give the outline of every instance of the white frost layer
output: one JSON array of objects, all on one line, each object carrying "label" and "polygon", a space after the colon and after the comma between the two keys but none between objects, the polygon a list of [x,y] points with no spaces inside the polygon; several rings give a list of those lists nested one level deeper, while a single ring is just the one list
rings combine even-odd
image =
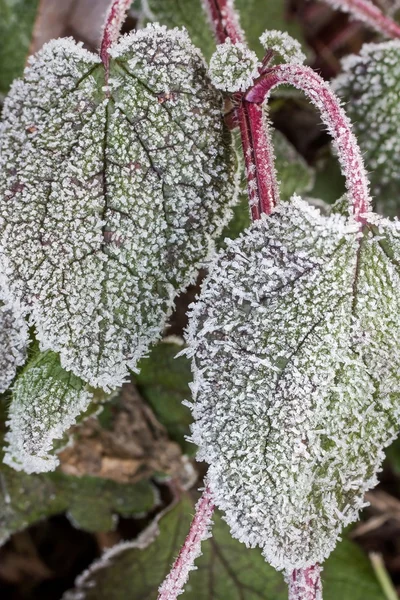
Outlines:
[{"label": "white frost layer", "polygon": [[246,91],[252,84],[254,79],[258,77],[260,64],[256,54],[248,48],[246,44],[238,42],[233,44],[228,37],[226,42],[217,46],[216,50],[212,56],[210,61],[209,70],[210,77],[213,84],[216,88],[224,91],[233,92]]},{"label": "white frost layer", "polygon": [[364,492],[376,485],[384,448],[394,438],[399,428],[400,358],[400,279],[397,266],[388,258],[392,253],[396,262],[400,257],[400,224],[375,217],[376,235],[370,232],[361,238],[356,224],[337,214],[327,217],[296,196],[290,203],[281,205],[272,215],[255,223],[216,258],[198,301],[192,308],[187,339],[194,372],[192,441],[200,447],[197,459],[209,462],[209,483],[216,505],[225,512],[232,534],[250,547],[260,546],[267,560],[278,569],[291,570],[322,562],[334,548],[343,527],[356,520],[364,502]]},{"label": "white frost layer", "polygon": [[6,391],[12,382],[16,374],[17,367],[22,365],[26,360],[28,340],[28,329],[27,324],[16,304],[12,305],[3,304],[0,299],[0,393]]},{"label": "white frost layer", "polygon": [[174,297],[189,285],[212,252],[214,241],[231,215],[230,206],[236,201],[233,182],[234,160],[226,144],[226,134],[222,118],[222,97],[210,84],[202,55],[191,43],[187,33],[154,25],[125,37],[110,50],[109,98],[105,90],[104,70],[97,57],[68,39],[49,42],[30,62],[23,79],[15,82],[5,103],[0,133],[0,196],[6,200],[0,204],[0,262],[8,280],[11,301],[18,299],[33,317],[42,350],[59,352],[63,366],[94,386],[108,390],[120,386],[150,345],[158,338],[173,307]]},{"label": "white frost layer", "polygon": [[13,395],[9,410],[9,419],[6,424],[9,430],[5,437],[6,447],[4,463],[19,471],[34,473],[53,471],[59,463],[58,458],[52,453],[54,441],[63,437],[65,433],[76,421],[77,416],[86,410],[92,398],[92,394],[85,390],[77,378],[71,374],[64,373],[62,380],[55,374],[60,372],[60,366],[54,373],[54,364],[59,361],[55,355],[52,360],[43,362],[37,366],[28,366],[18,378],[13,388]]}]

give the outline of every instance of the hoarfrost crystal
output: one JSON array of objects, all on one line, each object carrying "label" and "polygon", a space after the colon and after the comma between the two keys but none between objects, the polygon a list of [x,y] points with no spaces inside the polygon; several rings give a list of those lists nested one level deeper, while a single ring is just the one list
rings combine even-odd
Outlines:
[{"label": "hoarfrost crystal", "polygon": [[83,382],[74,375],[63,370],[55,353],[49,351],[34,358],[19,377],[14,385],[12,399],[9,411],[8,432],[4,438],[7,444],[4,462],[18,471],[22,470],[28,473],[35,473],[53,471],[59,463],[58,458],[52,453],[54,441],[63,437],[68,428],[74,424],[78,415],[87,409],[93,395],[87,391]]},{"label": "hoarfrost crystal", "polygon": [[249,50],[245,44],[240,42],[233,44],[229,38],[226,42],[217,46],[217,49],[211,57],[209,71],[212,82],[215,87],[224,91],[232,92],[245,91],[252,85],[254,79],[258,77],[260,64],[256,55],[253,51]]},{"label": "hoarfrost crystal", "polygon": [[33,317],[42,349],[60,352],[62,366],[96,387],[107,389],[118,387],[161,331],[172,308],[174,297],[194,279],[198,270],[212,250],[213,241],[227,221],[235,195],[232,175],[235,167],[222,120],[222,98],[210,83],[201,54],[191,43],[186,33],[154,25],[124,37],[110,49],[109,79],[105,86],[105,70],[98,57],[68,39],[49,42],[30,62],[23,79],[15,82],[5,103],[0,138],[0,257],[11,293]]},{"label": "hoarfrost crystal", "polygon": [[288,33],[277,30],[266,30],[260,37],[260,42],[266,50],[272,50],[280,55],[285,63],[299,64],[303,64],[306,59],[305,55],[302,51],[300,43],[289,35]]},{"label": "hoarfrost crystal", "polygon": [[383,457],[383,449],[395,436],[399,427],[400,357],[400,274],[400,225],[372,214],[362,232],[359,223],[335,213],[328,217],[296,196],[287,204],[283,204],[270,216],[254,223],[239,239],[229,242],[227,249],[216,258],[198,301],[192,308],[188,333],[189,353],[193,358],[193,441],[200,446],[198,458],[209,462],[209,488],[217,506],[224,510],[233,535],[251,547],[260,545],[267,560],[278,569],[292,570],[322,562],[333,549],[344,526],[354,521],[364,503],[364,492],[374,486]]}]

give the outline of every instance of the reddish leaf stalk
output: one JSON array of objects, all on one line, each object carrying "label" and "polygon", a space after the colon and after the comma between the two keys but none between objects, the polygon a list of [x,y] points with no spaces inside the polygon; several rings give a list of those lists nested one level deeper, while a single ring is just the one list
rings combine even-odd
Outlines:
[{"label": "reddish leaf stalk", "polygon": [[[263,115],[261,107],[253,106],[243,98],[242,94],[236,94],[237,105],[236,110],[237,120],[239,124],[247,178],[250,208],[253,221],[260,218],[261,213],[270,214],[279,199],[279,189],[276,178],[273,149],[268,129],[263,122]],[[229,36],[232,43],[244,42],[244,34],[240,27],[239,21],[234,9],[233,0],[203,0],[205,8],[209,15],[213,27],[217,42],[223,44]]]},{"label": "reddish leaf stalk", "polygon": [[313,565],[303,569],[297,569],[291,572],[289,576],[289,600],[322,600],[322,586],[320,574],[321,570],[319,565]]},{"label": "reddish leaf stalk", "polygon": [[106,71],[106,80],[108,79],[109,71],[109,63],[110,61],[109,50],[113,43],[117,41],[120,33],[121,28],[126,17],[127,12],[133,0],[112,0],[106,19],[100,50],[100,56]]},{"label": "reddish leaf stalk", "polygon": [[323,0],[334,8],[347,12],[356,19],[361,21],[368,25],[369,27],[390,38],[400,38],[400,26],[392,19],[383,14],[381,10],[369,0]]},{"label": "reddish leaf stalk", "polygon": [[159,589],[159,593],[158,600],[175,600],[183,591],[184,586],[187,581],[189,573],[194,567],[194,561],[201,553],[201,543],[209,537],[210,528],[212,523],[212,517],[215,507],[213,503],[209,488],[207,487],[196,506],[196,512],[190,527],[189,533],[171,570]]},{"label": "reddish leaf stalk", "polygon": [[286,64],[275,66],[259,78],[258,82],[246,95],[247,101],[261,104],[267,100],[273,88],[283,84],[289,84],[303,91],[319,110],[323,121],[332,136],[346,180],[349,200],[355,219],[361,223],[364,222],[363,214],[370,211],[370,203],[369,184],[360,149],[351,128],[351,123],[341,107],[340,102],[327,83],[316,73],[312,69],[301,65]]}]

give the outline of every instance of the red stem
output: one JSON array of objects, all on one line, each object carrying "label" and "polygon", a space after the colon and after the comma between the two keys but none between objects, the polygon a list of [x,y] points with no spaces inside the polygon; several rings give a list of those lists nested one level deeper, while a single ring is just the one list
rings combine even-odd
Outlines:
[{"label": "red stem", "polygon": [[232,43],[244,42],[244,35],[239,23],[239,21],[234,9],[233,0],[203,0],[204,6],[206,11],[209,15],[216,39],[219,44],[224,43],[229,36]]},{"label": "red stem", "polygon": [[189,573],[194,567],[194,561],[201,553],[201,544],[209,535],[210,528],[212,521],[212,517],[215,507],[211,497],[209,488],[207,487],[196,506],[196,512],[190,527],[189,533],[171,570],[159,589],[159,593],[158,600],[175,600],[182,591],[184,586],[187,581]]},{"label": "red stem", "polygon": [[107,14],[100,50],[100,56],[106,71],[106,81],[108,78],[110,57],[108,52],[113,43],[117,41],[128,10],[133,0],[112,0],[110,7]]},{"label": "red stem", "polygon": [[289,576],[289,600],[322,600],[322,586],[320,574],[321,570],[319,565],[313,565],[303,569],[297,569],[291,572]]},{"label": "red stem", "polygon": [[358,20],[362,21],[368,25],[373,29],[390,38],[400,38],[400,26],[393,20],[382,12],[378,7],[368,0],[323,0],[328,4],[335,8],[348,13]]},{"label": "red stem", "polygon": [[[263,122],[263,115],[261,107],[253,106],[238,93],[237,98],[236,117],[239,124],[247,177],[250,209],[253,221],[259,219],[262,212],[269,215],[279,200],[279,189],[276,178],[273,149],[268,129]],[[229,37],[232,43],[244,43],[244,34],[240,27],[239,21],[234,9],[233,0],[203,0],[205,8],[209,15],[213,27],[217,42],[222,45]]]},{"label": "red stem", "polygon": [[341,107],[340,102],[327,83],[316,73],[311,68],[300,65],[285,64],[275,66],[261,76],[254,86],[246,95],[246,100],[260,105],[267,100],[273,88],[282,84],[289,84],[303,91],[319,110],[323,121],[331,134],[334,142],[346,181],[350,203],[355,219],[361,223],[365,222],[362,214],[370,211],[370,205],[369,184],[360,149],[351,128],[351,123]]}]

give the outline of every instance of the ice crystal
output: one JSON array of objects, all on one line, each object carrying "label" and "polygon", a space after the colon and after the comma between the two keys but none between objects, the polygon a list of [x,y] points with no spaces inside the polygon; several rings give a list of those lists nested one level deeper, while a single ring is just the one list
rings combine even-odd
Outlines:
[{"label": "ice crystal", "polygon": [[354,129],[365,158],[374,192],[378,195],[393,183],[398,185],[400,181],[400,139],[398,135],[398,124],[400,116],[399,96],[400,92],[400,41],[391,41],[378,44],[367,44],[363,46],[359,55],[349,56],[343,60],[343,73],[333,82],[337,92],[347,103],[347,112],[354,125]]},{"label": "ice crystal", "polygon": [[212,251],[213,241],[227,221],[234,198],[232,175],[234,166],[221,117],[222,98],[210,83],[202,56],[184,32],[155,25],[124,37],[110,49],[109,85],[105,86],[105,70],[98,57],[66,38],[48,43],[29,63],[23,79],[15,82],[5,104],[0,140],[0,255],[13,299],[18,299],[33,316],[42,350],[50,349],[60,353],[62,366],[96,387],[113,388],[121,384],[128,372],[158,336],[173,305],[174,296],[194,280],[197,270]]},{"label": "ice crystal", "polygon": [[17,367],[22,365],[25,361],[28,341],[28,334],[27,325],[17,305],[4,304],[0,299],[0,393],[7,390],[15,376]]},{"label": "ice crystal", "polygon": [[93,396],[87,391],[83,382],[70,372],[66,372],[60,365],[59,358],[55,353],[48,351],[31,360],[14,384],[8,423],[9,431],[4,438],[7,443],[4,462],[15,469],[31,473],[53,471],[59,463],[58,459],[52,452],[54,441],[63,437],[68,428],[74,424],[78,415],[87,408]]},{"label": "ice crystal", "polygon": [[245,91],[251,86],[254,80],[259,75],[259,62],[256,54],[243,43],[239,42],[233,44],[229,38],[226,42],[217,46],[217,49],[211,57],[209,71],[212,82],[215,87],[224,91],[232,92]]},{"label": "ice crystal", "polygon": [[270,216],[254,223],[240,238],[229,242],[227,249],[216,257],[198,302],[192,308],[188,333],[189,353],[193,358],[193,441],[199,445],[198,459],[209,462],[209,485],[216,505],[224,511],[233,535],[251,547],[260,545],[267,560],[278,569],[291,570],[322,562],[333,549],[343,527],[355,520],[364,503],[364,493],[377,483],[376,475],[383,459],[383,449],[398,431],[400,379],[400,274],[400,223],[370,215],[370,224],[360,231],[360,225],[340,214],[325,215],[296,196],[288,203],[283,204]]},{"label": "ice crystal", "polygon": [[280,56],[286,63],[303,64],[306,59],[306,57],[302,51],[300,43],[289,35],[288,33],[277,30],[266,30],[260,37],[260,41],[266,50],[272,50],[280,55]]}]

